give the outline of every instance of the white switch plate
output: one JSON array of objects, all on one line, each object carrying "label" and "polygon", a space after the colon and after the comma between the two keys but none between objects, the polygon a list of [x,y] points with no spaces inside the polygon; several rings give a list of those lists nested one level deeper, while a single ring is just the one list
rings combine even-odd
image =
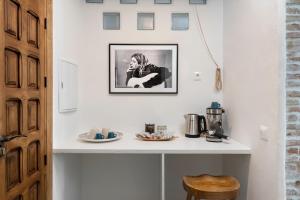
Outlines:
[{"label": "white switch plate", "polygon": [[202,72],[201,74],[201,72],[194,72],[194,81],[201,81]]},{"label": "white switch plate", "polygon": [[264,125],[260,125],[259,129],[260,135],[260,139],[267,142],[268,140],[269,142],[269,127],[268,127]]}]

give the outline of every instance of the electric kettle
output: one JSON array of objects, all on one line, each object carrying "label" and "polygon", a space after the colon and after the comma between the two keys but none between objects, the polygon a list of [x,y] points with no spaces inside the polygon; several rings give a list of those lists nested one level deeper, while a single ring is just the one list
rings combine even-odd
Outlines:
[{"label": "electric kettle", "polygon": [[193,114],[185,114],[184,117],[186,121],[186,127],[185,136],[191,138],[195,138],[200,137],[201,133],[203,133],[207,132],[206,120],[204,116],[203,115]]}]

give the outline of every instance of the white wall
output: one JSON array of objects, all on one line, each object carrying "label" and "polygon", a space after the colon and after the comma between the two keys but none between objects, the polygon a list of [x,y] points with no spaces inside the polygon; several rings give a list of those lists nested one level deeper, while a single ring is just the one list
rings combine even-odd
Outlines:
[{"label": "white wall", "polygon": [[[56,44],[54,48],[55,52],[55,76],[57,76],[57,60],[61,57],[79,64],[79,111],[73,114],[59,114],[55,105],[54,144],[59,141],[58,137],[75,137],[79,133],[86,131],[94,127],[108,127],[128,133],[135,133],[144,129],[144,123],[167,124],[170,130],[183,133],[184,120],[183,115],[190,112],[197,113],[205,113],[205,108],[214,100],[222,101],[222,94],[214,92],[214,78],[215,68],[209,57],[200,37],[195,19],[194,6],[189,5],[187,1],[176,0],[170,5],[154,5],[152,0],[139,1],[138,5],[120,5],[119,0],[106,1],[102,4],[85,4],[83,0],[56,1],[55,11],[56,17],[60,19],[54,21],[55,29],[54,40]],[[179,95],[108,95],[108,43],[179,43]],[[223,4],[222,0],[210,0],[206,6],[198,6],[199,11],[209,44],[218,61],[222,64],[223,38],[222,30]],[[156,26],[154,31],[136,31],[136,13],[144,11],[155,12],[155,22]],[[171,12],[190,12],[190,31],[171,31]],[[121,30],[110,31],[102,29],[102,13],[104,12],[121,12]],[[193,71],[200,71],[203,75],[202,82],[193,81]],[[53,93],[57,94],[57,84]]]},{"label": "white wall", "polygon": [[[138,5],[120,5],[118,0],[107,1],[103,4],[85,4],[83,0],[54,0],[54,82],[54,145],[93,127],[110,127],[131,134],[143,130],[145,122],[168,125],[169,129],[182,133],[184,123],[183,114],[190,112],[204,113],[206,108],[212,100],[218,100],[222,102],[222,94],[214,92],[214,75],[215,69],[207,54],[197,28],[195,18],[194,7],[189,5],[187,1],[173,0],[173,5],[153,5],[153,0],[139,1]],[[208,42],[217,59],[222,65],[224,52],[224,101],[232,137],[250,146],[253,150],[250,162],[249,173],[241,178],[246,180],[249,175],[248,190],[248,200],[284,199],[282,183],[283,166],[282,151],[283,142],[280,130],[281,116],[280,88],[282,90],[280,76],[281,50],[279,14],[280,6],[279,1],[269,0],[260,1],[250,0],[246,1],[228,0],[224,1],[224,14],[222,0],[209,0],[207,5],[198,8]],[[108,43],[179,43],[179,95],[108,95]],[[57,93],[58,61],[62,57],[79,65],[79,111],[67,114],[58,114],[58,98]],[[156,12],[156,26],[154,31],[136,31],[136,13],[143,11]],[[190,12],[190,31],[170,31],[171,22],[170,12]],[[102,13],[104,12],[121,12],[121,31],[102,31]],[[238,164],[241,160],[234,157],[225,157],[224,162],[225,172],[232,173],[239,172]],[[269,142],[259,140],[259,125],[265,125],[269,127]],[[72,161],[61,159],[55,159],[55,166],[72,166]],[[201,82],[194,82],[191,77],[194,71],[202,72],[203,77]],[[210,160],[210,165],[220,165],[219,161]],[[90,165],[86,164],[80,170]],[[88,162],[92,163],[93,159]]]},{"label": "white wall", "polygon": [[[188,5],[188,1],[176,0],[170,5],[154,5],[152,0],[144,0],[135,5],[120,5],[119,0],[108,0],[103,4],[85,4],[85,0],[54,0],[54,135],[54,146],[76,136],[80,133],[95,127],[108,127],[122,131],[126,134],[133,134],[144,129],[144,123],[166,124],[170,130],[183,134],[184,124],[183,115],[190,112],[205,114],[205,108],[210,105],[210,101],[222,101],[222,93],[215,92],[214,87],[215,68],[209,57],[199,34],[194,11],[195,6]],[[179,43],[179,91],[178,95],[108,95],[108,43]],[[97,169],[104,171],[111,170],[110,166],[102,165],[102,156],[92,156],[82,157],[75,155],[70,157],[66,155],[54,155],[54,200],[67,200],[80,193],[82,199],[96,199],[97,186],[105,184],[105,180],[98,180],[99,174],[94,174]],[[71,113],[62,114],[58,112],[58,77],[59,61],[62,58],[79,65],[79,111]],[[223,0],[210,0],[206,6],[197,6],[209,44],[216,58],[222,66],[223,52]],[[121,30],[115,31],[102,31],[102,12],[121,12]],[[171,31],[171,12],[190,12],[190,29],[186,31]],[[136,31],[136,13],[145,12],[155,12],[155,31]],[[157,166],[152,163],[153,159],[142,158],[138,157],[132,157],[133,162],[127,162],[127,169],[135,169],[135,165],[140,162],[149,167],[145,171],[151,171],[146,178],[158,183],[157,178],[158,173]],[[221,156],[215,156],[219,159],[200,159],[198,163],[210,161],[198,169],[210,169],[214,172],[222,172]],[[117,165],[115,169],[119,171],[127,158],[131,159],[130,155],[120,160],[112,160],[108,162]],[[199,71],[203,75],[201,83],[193,81],[193,71]],[[67,193],[62,189],[64,185],[74,186],[76,191],[68,189]],[[76,179],[70,179],[64,176],[64,173],[72,175],[79,173]],[[153,194],[146,197],[148,198],[160,196],[157,187]],[[136,193],[130,200],[139,198],[142,193]],[[139,173],[132,176],[134,180],[139,180]],[[172,187],[179,188],[178,183],[174,183]],[[185,170],[183,168],[175,169],[171,171]],[[183,190],[177,193],[183,196]],[[130,183],[127,187],[135,186]],[[140,184],[139,189],[144,189]],[[113,175],[112,180],[117,177]],[[105,194],[110,191],[104,191]]]},{"label": "white wall", "polygon": [[82,12],[82,6],[85,4],[79,0],[65,0],[61,1],[55,0],[53,2],[53,64],[54,62],[53,73],[54,82],[53,89],[53,113],[54,117],[53,124],[53,141],[54,145],[65,140],[69,133],[74,134],[78,132],[78,113],[69,113],[61,114],[58,112],[59,108],[59,104],[58,87],[60,60],[62,58],[81,66],[81,57],[84,41],[82,38],[83,31],[81,27],[84,23],[84,20]]},{"label": "white wall", "polygon": [[[70,137],[76,137],[78,133],[88,130],[93,127],[110,127],[130,134],[143,130],[144,122],[152,122],[158,124],[166,124],[170,129],[182,133],[184,123],[183,114],[190,112],[205,112],[205,108],[214,100],[222,101],[222,93],[217,94],[213,89],[215,68],[209,58],[199,34],[195,19],[194,7],[189,5],[187,1],[173,0],[173,5],[153,5],[152,0],[139,0],[138,5],[120,5],[118,0],[107,1],[103,4],[85,4],[83,0],[55,0],[54,5],[54,40],[55,78],[57,78],[58,58],[64,58],[78,64],[80,73],[79,78],[79,111],[67,114],[58,114],[57,89],[57,83],[54,88],[55,99],[54,144]],[[281,117],[281,103],[279,98],[281,89],[280,68],[281,50],[279,14],[280,4],[275,0],[254,1],[225,0],[223,13],[223,0],[209,0],[207,6],[198,6],[199,11],[207,37],[208,42],[218,61],[222,64],[224,50],[224,102],[232,137],[245,144],[249,145],[253,150],[250,161],[248,179],[242,176],[241,181],[249,184],[243,185],[242,192],[244,196],[247,187],[248,200],[283,199],[281,183],[283,182],[282,173],[283,162],[281,157],[283,142],[280,131]],[[179,95],[108,95],[108,43],[179,43]],[[229,174],[237,174],[242,170],[238,167],[248,167],[240,162],[248,158],[237,158],[233,156],[226,156],[221,164],[219,159],[211,160],[208,165],[215,166],[214,172],[221,172],[224,164],[224,173]],[[154,31],[136,31],[136,12],[156,12],[156,26]],[[190,31],[170,31],[171,22],[170,12],[190,12]],[[104,12],[121,12],[121,31],[102,31],[102,13]],[[93,172],[81,171],[88,169],[94,170],[100,165],[102,170],[110,170],[109,166],[101,166],[101,162],[88,157],[84,161],[84,165],[79,171],[86,177],[93,177]],[[259,125],[265,125],[269,127],[269,142],[262,141],[259,137]],[[89,191],[88,184],[97,184],[97,177],[93,179],[84,178],[81,185],[82,195]],[[196,82],[191,79],[194,71],[202,71],[203,78],[201,82]],[[56,159],[58,166],[72,166],[72,160]],[[170,173],[187,171],[190,165],[186,169],[174,168]],[[176,183],[167,187],[180,187]],[[77,190],[68,195],[79,194]],[[77,189],[79,182],[73,182]],[[156,175],[153,171],[148,176]],[[78,171],[77,167],[73,173]],[[173,196],[167,193],[168,197]],[[96,194],[90,197],[95,198]]]},{"label": "white wall", "polygon": [[[224,97],[225,107],[229,116],[229,126],[233,137],[239,141],[250,146],[252,150],[249,172],[248,191],[248,200],[284,199],[283,193],[284,189],[284,175],[283,155],[285,151],[282,147],[285,145],[281,126],[283,115],[282,108],[283,80],[281,75],[283,72],[282,60],[284,57],[282,53],[282,41],[284,38],[283,31],[284,27],[282,22],[284,10],[283,1],[266,0],[262,1],[249,0],[245,1],[233,0],[227,0],[224,4]],[[261,124],[269,127],[268,135],[270,140],[266,141],[260,140],[259,128]],[[225,170],[232,171],[237,171],[237,166],[233,168],[233,163],[226,163],[225,159]]]},{"label": "white wall", "polygon": [[[68,0],[53,0],[53,7],[53,60],[54,65],[53,70],[54,85],[53,88],[53,117],[54,115],[53,124],[53,141],[54,145],[67,139],[67,133],[73,133],[77,132],[78,117],[77,113],[59,114],[58,109],[59,109],[58,102],[58,79],[59,59],[64,58],[76,63],[81,61],[77,59],[80,55],[82,51],[80,47],[82,45],[80,24],[84,24],[82,15],[81,8],[84,2]],[[53,155],[53,200],[80,200],[81,186],[80,180],[81,173],[80,158],[75,155]],[[77,48],[73,47],[77,45]]]},{"label": "white wall", "polygon": [[53,159],[54,166],[53,169],[53,200],[81,200],[81,177],[82,179],[81,172],[81,157],[77,155],[55,155]]}]

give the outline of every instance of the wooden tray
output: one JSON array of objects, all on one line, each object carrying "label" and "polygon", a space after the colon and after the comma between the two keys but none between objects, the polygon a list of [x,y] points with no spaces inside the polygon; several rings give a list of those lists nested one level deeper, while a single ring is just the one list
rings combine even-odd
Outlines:
[{"label": "wooden tray", "polygon": [[145,141],[170,141],[175,139],[176,137],[177,136],[167,134],[167,135],[152,134],[146,133],[140,133],[136,134],[137,139]]}]

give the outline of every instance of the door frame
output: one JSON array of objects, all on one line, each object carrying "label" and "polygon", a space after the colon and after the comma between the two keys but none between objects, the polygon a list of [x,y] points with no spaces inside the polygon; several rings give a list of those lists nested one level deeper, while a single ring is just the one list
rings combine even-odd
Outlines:
[{"label": "door frame", "polygon": [[47,200],[52,200],[52,192],[53,188],[52,183],[53,185],[52,179],[53,175],[52,164],[52,154],[53,148],[52,144],[53,126],[53,0],[46,0],[46,16],[47,20],[46,41],[46,68],[46,72],[45,76],[47,77],[46,98],[46,117],[45,121],[46,127],[46,146],[47,156],[46,175],[47,179],[46,184],[46,196]]}]

